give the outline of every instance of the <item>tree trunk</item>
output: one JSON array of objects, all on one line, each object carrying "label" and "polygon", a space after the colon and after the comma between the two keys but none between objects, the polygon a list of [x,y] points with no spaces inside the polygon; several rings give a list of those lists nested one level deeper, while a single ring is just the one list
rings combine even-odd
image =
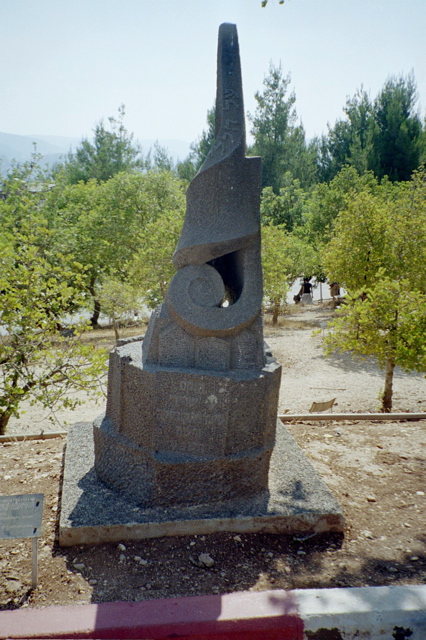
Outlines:
[{"label": "tree trunk", "polygon": [[391,412],[392,408],[393,378],[395,363],[393,359],[389,359],[386,364],[385,382],[384,389],[382,397],[382,412],[387,413]]},{"label": "tree trunk", "polygon": [[96,299],[95,284],[95,278],[93,277],[90,282],[89,289],[91,295],[94,301],[94,309],[93,314],[90,320],[90,322],[93,328],[97,328],[101,309],[99,300]]},{"label": "tree trunk", "polygon": [[272,324],[275,325],[278,323],[278,317],[280,308],[280,304],[279,301],[274,301],[273,313],[272,318]]},{"label": "tree trunk", "polygon": [[98,326],[98,322],[101,310],[99,301],[95,299],[94,302],[94,311],[92,316],[90,320],[90,322],[93,328],[99,327]]},{"label": "tree trunk", "polygon": [[116,343],[120,339],[119,330],[119,322],[114,317],[113,319],[113,326],[115,337]]},{"label": "tree trunk", "polygon": [[4,412],[0,414],[0,435],[5,435],[7,425],[12,414],[6,410]]}]

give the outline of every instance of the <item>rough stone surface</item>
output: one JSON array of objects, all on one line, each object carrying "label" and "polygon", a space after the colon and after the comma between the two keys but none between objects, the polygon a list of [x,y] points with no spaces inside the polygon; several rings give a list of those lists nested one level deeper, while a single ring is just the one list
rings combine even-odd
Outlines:
[{"label": "rough stone surface", "polygon": [[119,493],[108,488],[98,477],[94,469],[94,449],[91,423],[80,423],[70,427],[67,444],[62,494],[62,503],[59,527],[59,542],[63,546],[178,535],[207,534],[220,531],[253,532],[309,533],[327,531],[343,531],[344,520],[339,504],[294,440],[281,423],[277,423],[277,437],[270,464],[268,489],[254,498],[185,506],[143,508]]},{"label": "rough stone surface", "polygon": [[[270,356],[265,355],[266,364],[259,370],[244,369],[220,370],[177,368],[142,364],[140,343],[133,342],[114,349],[110,358],[108,395],[106,415],[94,422],[96,472],[107,484],[145,506],[183,504],[195,504],[208,501],[214,502],[251,496],[267,488],[269,462],[275,438],[276,414],[281,368]],[[206,339],[200,337],[198,348],[207,351]],[[211,352],[218,354],[214,344]]]},{"label": "rough stone surface", "polygon": [[192,335],[172,320],[165,305],[161,305],[154,311],[146,334],[142,344],[142,357],[144,365],[156,365],[166,367],[187,368],[212,371],[245,370],[260,370],[266,361],[263,338],[262,321],[260,311],[250,326],[241,330],[236,335],[219,337]]}]

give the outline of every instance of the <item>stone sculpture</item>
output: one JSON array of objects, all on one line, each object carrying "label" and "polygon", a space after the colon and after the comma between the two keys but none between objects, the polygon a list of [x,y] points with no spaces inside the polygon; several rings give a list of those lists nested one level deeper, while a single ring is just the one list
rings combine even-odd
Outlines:
[{"label": "stone sculpture", "polygon": [[244,114],[237,33],[234,25],[223,24],[219,32],[215,142],[207,158],[188,190],[186,219],[174,257],[177,272],[171,282],[164,301],[153,313],[144,339],[125,342],[110,354],[106,413],[93,423],[76,423],[68,430],[58,540],[63,546],[159,536],[210,533],[215,531],[303,533],[344,530],[341,508],[286,429],[276,420],[281,369],[264,343],[261,316],[262,286],[259,209],[260,199],[260,158],[245,158]]},{"label": "stone sculpture", "polygon": [[245,158],[244,112],[237,31],[235,25],[223,24],[219,31],[215,142],[202,167],[189,186],[185,221],[173,261],[178,270],[171,282],[164,303],[154,311],[141,348],[138,342],[119,347],[111,354],[106,415],[95,424],[95,466],[98,476],[109,486],[145,505],[195,504],[245,498],[267,490],[269,462],[274,443],[281,368],[264,348],[261,317],[262,283],[260,248],[260,158]]}]

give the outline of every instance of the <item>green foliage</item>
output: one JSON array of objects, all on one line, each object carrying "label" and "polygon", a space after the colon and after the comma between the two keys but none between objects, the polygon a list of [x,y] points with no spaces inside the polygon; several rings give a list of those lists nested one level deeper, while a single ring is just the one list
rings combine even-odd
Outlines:
[{"label": "green foliage", "polygon": [[204,162],[214,142],[215,136],[215,128],[216,110],[214,105],[212,108],[207,111],[207,130],[203,130],[201,137],[191,145],[191,150],[193,154],[194,163],[198,171]]},{"label": "green foliage", "polygon": [[[0,401],[0,428],[4,430],[11,415],[17,415],[20,401],[29,395],[48,408],[58,404],[72,404],[65,392],[72,388],[86,389],[93,385],[103,368],[105,357],[81,339],[81,332],[88,328],[80,324],[72,326],[76,336],[70,339],[61,335],[61,325],[67,315],[88,304],[88,294],[95,299],[95,309],[99,298],[112,318],[116,329],[120,320],[130,308],[138,307],[144,287],[150,287],[151,272],[146,282],[138,281],[138,290],[130,283],[128,266],[145,242],[150,245],[151,255],[166,253],[171,270],[171,255],[182,223],[185,201],[183,185],[174,175],[159,170],[147,173],[120,173],[100,184],[95,179],[70,185],[60,175],[55,185],[49,183],[34,159],[33,163],[18,167],[2,182],[1,189],[6,198],[0,201],[0,289],[2,293],[0,359],[2,382]],[[164,243],[160,231],[167,237],[173,229],[176,217],[179,221],[179,229],[173,232],[173,248]],[[158,268],[155,274],[163,282],[165,278]],[[150,289],[146,297],[154,295]]]},{"label": "green foliage", "polygon": [[291,285],[297,277],[305,273],[311,273],[316,263],[316,257],[313,249],[302,240],[287,232],[283,226],[268,225],[262,227],[262,260],[263,274],[264,296],[268,304],[273,306],[273,323],[277,322],[278,315],[285,302],[287,294]]},{"label": "green foliage", "polygon": [[390,411],[392,404],[392,383],[394,367],[398,365],[407,370],[426,370],[426,171],[422,170],[415,173],[410,183],[393,184],[385,181],[375,187],[374,191],[353,192],[344,209],[339,213],[335,226],[335,236],[325,249],[323,259],[324,267],[329,280],[339,282],[348,290],[348,304],[342,310],[327,340],[328,349],[351,350],[357,354],[374,356],[381,367],[386,367],[385,387],[382,400],[382,410]]},{"label": "green foliage", "polygon": [[372,137],[372,147],[369,167],[373,169],[379,179],[388,176],[391,181],[400,181],[409,180],[413,171],[418,168],[420,160],[420,141],[422,130],[422,123],[416,110],[417,94],[416,84],[413,75],[389,78],[374,103],[374,127]]},{"label": "green foliage", "polygon": [[145,170],[149,171],[170,172],[174,172],[174,162],[172,157],[168,153],[167,149],[159,144],[157,140],[154,145],[154,152],[151,160],[151,149],[143,163]]},{"label": "green foliage", "polygon": [[125,283],[128,277],[127,266],[139,250],[146,226],[153,222],[166,211],[182,211],[185,206],[185,200],[182,183],[169,172],[152,171],[145,174],[137,173],[120,173],[101,185],[92,180],[85,184],[59,186],[51,194],[46,206],[49,210],[50,224],[54,227],[57,246],[77,256],[85,268],[86,277],[85,288],[95,302],[95,315],[92,320],[95,325],[99,314],[98,288],[106,276],[112,275]]},{"label": "green foliage", "polygon": [[336,311],[337,318],[329,324],[333,331],[324,339],[329,352],[335,349],[342,350],[349,350],[361,356],[374,356],[381,367],[385,368],[390,356],[396,364],[406,371],[416,370],[421,371],[426,370],[426,294],[411,290],[409,281],[403,280],[396,282],[388,278],[382,278],[380,282],[376,282],[362,297],[357,292],[348,298],[348,304]]},{"label": "green foliage", "polygon": [[153,308],[163,301],[170,281],[176,271],[172,261],[172,255],[177,244],[184,220],[184,207],[164,211],[159,217],[145,225],[138,237],[140,247],[129,267],[130,279],[134,287],[141,292],[143,298],[147,305]]},{"label": "green foliage", "polygon": [[120,325],[127,322],[133,318],[140,306],[140,292],[128,282],[124,282],[112,276],[108,276],[104,278],[97,294],[103,313],[107,315],[112,322],[116,340],[120,338],[119,331]]},{"label": "green foliage", "polygon": [[262,259],[264,296],[268,303],[273,305],[273,323],[276,324],[279,312],[285,302],[289,287],[287,277],[287,273],[291,268],[290,259],[286,251],[286,244],[287,236],[285,230],[278,226],[265,226],[262,230]]},{"label": "green foliage", "polygon": [[348,98],[343,110],[346,115],[347,119],[337,121],[332,129],[328,124],[328,136],[323,136],[319,144],[319,177],[321,181],[329,181],[338,174],[345,165],[353,166],[362,175],[369,167],[369,157],[372,149],[373,115],[373,107],[368,95],[361,87],[352,98]]},{"label": "green foliage", "polygon": [[423,124],[423,129],[419,140],[420,156],[420,164],[421,166],[425,165],[426,161],[426,119],[425,117]]},{"label": "green foliage", "polygon": [[335,227],[335,235],[324,251],[323,258],[325,270],[330,280],[339,282],[349,291],[372,287],[377,280],[379,272],[386,277],[396,281],[403,279],[409,280],[411,288],[426,291],[426,187],[425,170],[415,173],[410,183],[393,184],[386,182],[375,186],[373,191],[356,192],[352,191],[344,209],[339,213]]},{"label": "green foliage", "polygon": [[364,192],[371,193],[378,188],[378,183],[371,172],[366,173],[360,176],[354,167],[344,167],[329,184],[321,183],[315,187],[306,199],[303,212],[304,224],[298,231],[314,246],[320,248],[333,237],[335,220],[341,211],[345,209],[347,205],[357,193]]},{"label": "green foliage", "polygon": [[0,191],[3,197],[0,201],[0,231],[13,233],[20,230],[27,230],[37,236],[39,242],[44,242],[42,235],[36,233],[39,226],[46,226],[42,209],[44,200],[52,186],[48,179],[48,175],[40,166],[41,155],[33,154],[30,161],[17,165],[10,170],[5,177],[0,177]]},{"label": "green foliage", "polygon": [[283,76],[281,65],[277,67],[271,64],[268,75],[264,79],[264,89],[262,93],[256,92],[255,97],[257,104],[255,115],[248,115],[252,123],[252,132],[255,142],[249,154],[262,156],[262,188],[270,186],[277,195],[281,187],[284,174],[288,171],[301,181],[302,186],[308,186],[312,183],[313,175],[312,150],[306,147],[304,130],[302,125],[297,125],[297,115],[294,106],[296,99],[294,92],[287,96],[291,79],[289,75]]},{"label": "green foliage", "polygon": [[11,416],[19,416],[19,404],[28,397],[51,409],[63,406],[74,408],[78,402],[65,395],[67,391],[81,389],[94,392],[99,387],[99,379],[105,370],[106,355],[81,341],[81,334],[88,328],[81,323],[73,324],[74,338],[62,337],[60,324],[67,313],[79,304],[78,282],[81,276],[81,266],[69,256],[57,255],[55,265],[34,242],[34,237],[22,231],[12,237],[3,232],[0,242],[1,247],[0,266],[0,290],[2,294],[2,304],[0,312],[0,434],[4,432]]},{"label": "green foliage", "polygon": [[261,203],[261,214],[262,224],[284,225],[288,231],[292,231],[294,227],[298,226],[302,223],[303,217],[303,209],[307,194],[300,186],[300,181],[293,178],[290,172],[286,172],[283,177],[283,185],[280,189],[278,194],[274,193],[272,187],[265,187],[262,192]]},{"label": "green foliage", "polygon": [[176,168],[177,174],[181,180],[188,183],[192,181],[197,172],[196,166],[191,158],[191,154],[182,161],[179,161]]},{"label": "green foliage", "polygon": [[207,130],[204,129],[199,139],[191,144],[191,151],[187,158],[182,162],[178,163],[177,168],[178,176],[182,179],[190,182],[196,174],[204,162],[214,142],[215,136],[215,105],[207,113]]},{"label": "green foliage", "polygon": [[133,134],[129,134],[123,123],[125,115],[125,108],[122,104],[118,110],[118,118],[109,117],[110,130],[107,129],[102,121],[95,126],[93,143],[86,138],[82,140],[75,153],[70,153],[64,165],[57,166],[56,171],[63,171],[66,180],[71,184],[76,184],[81,181],[86,182],[92,179],[102,182],[123,171],[131,171],[143,167],[140,147],[133,142]]},{"label": "green foliage", "polygon": [[[264,8],[268,4],[268,0],[261,0],[261,7]],[[278,0],[278,4],[283,5],[285,1],[286,0]]]},{"label": "green foliage", "polygon": [[337,121],[333,128],[328,127],[328,134],[317,141],[318,149],[318,176],[321,181],[329,181],[346,165],[353,166],[360,174],[370,169],[380,181],[386,176],[392,181],[401,181],[408,180],[414,170],[418,168],[424,151],[424,141],[421,121],[416,110],[417,96],[416,84],[413,75],[389,78],[373,103],[362,87],[352,98],[348,99],[344,108],[346,119]]}]

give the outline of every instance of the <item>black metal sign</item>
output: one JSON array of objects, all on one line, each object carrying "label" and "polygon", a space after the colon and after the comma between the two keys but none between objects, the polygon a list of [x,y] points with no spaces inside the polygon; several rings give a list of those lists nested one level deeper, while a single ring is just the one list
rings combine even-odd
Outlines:
[{"label": "black metal sign", "polygon": [[41,536],[43,504],[44,494],[26,494],[24,495],[0,496],[0,539],[23,538],[37,538]]}]

